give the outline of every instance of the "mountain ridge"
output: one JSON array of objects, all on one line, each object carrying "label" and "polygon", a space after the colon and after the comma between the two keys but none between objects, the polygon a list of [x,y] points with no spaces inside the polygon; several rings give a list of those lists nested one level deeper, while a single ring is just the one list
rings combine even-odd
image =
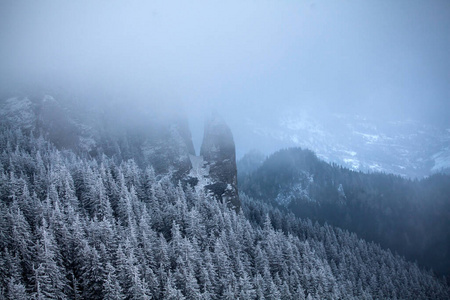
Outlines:
[{"label": "mountain ridge", "polygon": [[290,148],[278,151],[270,156],[252,173],[240,177],[239,190],[251,197],[286,208],[296,216],[334,225],[356,233],[367,240],[380,243],[384,248],[388,248],[437,271],[441,274],[450,274],[450,255],[448,251],[450,243],[448,217],[450,210],[450,175],[437,174],[421,180],[410,180],[392,174],[356,172],[321,160],[311,151],[298,148]]},{"label": "mountain ridge", "polygon": [[450,168],[450,132],[449,128],[411,120],[391,120],[380,118],[343,114],[336,114],[320,111],[311,111],[306,109],[302,111],[276,112],[262,122],[251,118],[247,120],[245,128],[247,136],[253,136],[256,143],[252,148],[266,149],[266,154],[272,153],[282,148],[299,147],[311,149],[322,159],[331,163],[336,163],[356,171],[393,173],[410,178],[423,178],[438,172],[448,172]]}]

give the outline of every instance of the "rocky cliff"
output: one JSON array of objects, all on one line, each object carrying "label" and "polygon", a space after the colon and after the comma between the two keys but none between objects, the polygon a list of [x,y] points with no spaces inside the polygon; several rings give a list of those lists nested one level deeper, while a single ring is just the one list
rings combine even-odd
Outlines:
[{"label": "rocky cliff", "polygon": [[212,183],[205,186],[205,188],[214,194],[218,199],[228,203],[229,206],[239,209],[240,205],[237,184],[237,173],[235,147],[233,136],[230,129],[221,117],[214,113],[207,121],[205,125],[204,136],[200,153],[209,169],[209,176]]},{"label": "rocky cliff", "polygon": [[89,103],[89,101],[77,102],[72,100],[45,95],[38,97],[14,97],[0,101],[0,126],[14,131],[19,129],[23,133],[41,137],[48,140],[60,150],[70,150],[80,155],[99,158],[103,155],[114,158],[119,162],[132,159],[140,166],[152,165],[157,177],[169,176],[174,184],[181,182],[184,186],[188,184],[195,188],[212,194],[218,199],[238,209],[240,205],[237,186],[237,172],[235,154],[235,147],[231,131],[225,123],[218,115],[214,115],[206,122],[200,156],[195,156],[188,120],[182,112],[172,111],[163,113],[151,107],[137,108],[129,104],[116,106],[97,102]]}]

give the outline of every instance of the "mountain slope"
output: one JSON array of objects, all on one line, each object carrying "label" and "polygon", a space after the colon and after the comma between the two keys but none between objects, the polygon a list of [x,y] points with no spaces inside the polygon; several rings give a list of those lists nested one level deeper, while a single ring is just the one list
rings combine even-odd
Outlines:
[{"label": "mountain slope", "polygon": [[312,225],[311,221],[299,219],[244,197],[242,213],[238,213],[203,192],[173,184],[168,175],[157,177],[151,166],[143,168],[130,159],[117,164],[115,159],[104,156],[99,160],[76,154],[73,150],[60,151],[48,140],[1,128],[0,145],[3,150],[0,160],[0,234],[0,297],[9,299],[44,298],[127,299],[367,299],[383,298],[448,299],[449,287],[430,273],[378,246],[359,239],[353,234],[328,226]]},{"label": "mountain slope", "polygon": [[[183,185],[189,184],[194,187],[202,179],[191,175],[192,165],[191,159],[195,154],[187,118],[179,109],[157,105],[135,105],[116,102],[80,100],[75,101],[65,96],[57,100],[53,96],[45,95],[41,97],[14,97],[0,101],[0,125],[6,129],[15,130],[48,140],[60,150],[70,150],[80,155],[100,159],[105,155],[114,158],[117,164],[132,158],[140,167],[152,166],[156,176],[168,176],[176,185],[180,180]],[[217,129],[214,122],[206,124],[202,153],[208,165],[208,174],[202,175],[209,178],[209,185],[203,187],[209,191],[213,190],[214,196],[229,203],[234,207],[239,208],[239,198],[237,190],[235,156],[235,148],[232,133],[222,119],[220,123],[221,131],[214,133]],[[227,144],[220,143],[226,139]],[[215,120],[221,119],[216,115]]]},{"label": "mountain slope", "polygon": [[[35,110],[42,102],[25,101],[37,117],[29,118],[27,113],[11,114],[0,123],[0,298],[15,299],[238,299],[364,299],[388,298],[445,299],[449,298],[449,288],[443,280],[396,255],[343,230],[311,223],[243,196],[241,210],[227,202],[223,194],[211,193],[207,186],[219,180],[228,186],[235,183],[236,175],[230,166],[235,166],[231,132],[222,121],[206,128],[214,132],[206,135],[201,157],[191,154],[182,135],[190,134],[170,125],[155,128],[173,130],[177,137],[174,143],[172,135],[156,140],[139,126],[116,121],[112,127],[101,129],[98,112],[78,117],[65,106],[55,106],[69,119],[58,117],[43,119]],[[154,166],[140,145],[156,141],[160,156],[168,151],[170,159]],[[93,141],[89,150],[78,146],[89,133]],[[183,163],[178,165],[178,158],[184,159],[187,154],[191,167],[186,175]],[[71,143],[62,142],[54,132],[67,134]],[[175,181],[177,174],[185,174],[186,181]],[[106,140],[117,145],[110,153]],[[24,127],[16,124],[27,124],[30,119],[32,126]],[[17,104],[13,99],[8,105]],[[60,124],[72,124],[64,128]],[[40,124],[35,120],[46,120]]]},{"label": "mountain slope", "polygon": [[295,148],[275,152],[255,171],[242,180],[239,187],[241,191],[252,197],[286,207],[298,216],[331,224],[356,233],[367,240],[379,243],[384,247],[388,248],[437,271],[442,274],[450,274],[450,224],[447,219],[450,212],[450,176],[438,174],[419,181],[412,181],[397,176],[378,173],[366,174],[349,170],[335,165],[331,165],[317,158],[312,151]]}]

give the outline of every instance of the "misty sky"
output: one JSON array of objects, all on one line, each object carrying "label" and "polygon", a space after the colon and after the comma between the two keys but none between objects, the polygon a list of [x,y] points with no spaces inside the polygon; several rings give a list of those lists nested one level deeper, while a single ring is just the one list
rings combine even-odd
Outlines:
[{"label": "misty sky", "polygon": [[[125,101],[139,101],[154,104],[162,101],[177,102],[182,101],[189,115],[195,141],[200,136],[204,115],[212,109],[219,111],[229,123],[236,135],[247,116],[263,121],[271,117],[275,111],[306,108],[400,119],[414,118],[450,127],[450,1],[274,1],[19,1],[2,0],[0,4],[0,80],[3,93],[30,87],[70,89],[85,92],[94,89],[105,91]],[[236,143],[245,143],[245,137],[239,137]]]}]

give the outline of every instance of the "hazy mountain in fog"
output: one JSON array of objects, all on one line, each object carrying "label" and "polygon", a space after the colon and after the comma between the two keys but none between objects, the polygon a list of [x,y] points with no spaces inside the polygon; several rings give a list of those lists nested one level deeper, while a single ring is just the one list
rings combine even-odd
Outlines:
[{"label": "hazy mountain in fog", "polygon": [[[356,170],[390,172],[409,177],[422,177],[450,167],[450,89],[450,6],[447,1],[313,1],[214,1],[196,0],[144,1],[25,1],[1,0],[0,5],[0,100],[0,150],[0,299],[105,299],[225,299],[449,299],[449,287],[443,280],[370,241],[382,243],[444,273],[450,269],[447,176],[438,174],[417,183],[397,176],[356,172],[320,161],[311,150],[281,151],[265,160],[265,155],[293,145],[312,149],[321,158]],[[240,183],[255,200],[237,192],[236,157],[242,157]],[[361,235],[296,217],[291,212],[355,231]],[[229,123],[213,117],[204,128],[204,120],[211,110],[217,110]],[[251,148],[263,152],[244,156]]]},{"label": "hazy mountain in fog", "polygon": [[349,114],[331,114],[324,111],[297,110],[276,114],[262,122],[249,117],[244,128],[246,134],[252,142],[248,147],[258,147],[268,154],[281,148],[294,146],[311,149],[323,160],[341,165],[356,171],[392,173],[411,178],[421,178],[437,172],[447,172],[450,168],[450,128],[434,125],[412,120],[398,120],[380,117],[372,118]]},{"label": "hazy mountain in fog", "polygon": [[254,149],[246,154],[241,158],[237,161],[238,175],[238,176],[242,178],[256,170],[257,168],[261,166],[266,158],[266,157],[261,151]]},{"label": "hazy mountain in fog", "polygon": [[[299,219],[285,209],[279,210],[268,204],[241,194],[239,213],[216,198],[236,203],[236,194],[235,151],[231,131],[220,118],[214,117],[207,123],[202,153],[204,157],[192,155],[192,149],[183,137],[183,124],[173,119],[155,123],[157,119],[139,118],[140,113],[135,112],[131,120],[121,111],[116,114],[87,111],[85,105],[79,111],[63,99],[47,96],[32,98],[11,98],[0,102],[0,228],[3,237],[0,241],[0,298],[13,299],[74,298],[93,299],[209,299],[213,298],[248,299],[365,299],[381,298],[448,299],[449,286],[432,273],[378,245],[363,240],[353,233],[328,225],[313,224],[310,219]],[[278,188],[280,176],[273,178],[269,176],[253,185],[263,184],[265,189]],[[191,165],[186,184],[176,176],[184,174],[186,155]],[[349,189],[338,187],[339,196],[350,198]],[[225,188],[224,194],[204,193],[208,189]],[[286,172],[297,165],[275,163]],[[314,164],[313,154],[309,151],[311,157],[303,160],[304,164]]]},{"label": "hazy mountain in fog", "polygon": [[[40,96],[7,98],[0,101],[0,126],[45,139],[62,151],[72,151],[78,154],[98,159],[104,156],[110,157],[119,162],[132,160],[142,167],[150,166],[158,177],[168,176],[175,184],[190,184],[193,188],[198,184],[204,192],[213,193],[219,200],[224,201],[237,208],[240,206],[237,184],[237,176],[235,147],[232,133],[222,118],[215,114],[205,125],[201,156],[196,156],[187,117],[184,112],[175,106],[165,105],[126,105],[122,102],[110,103],[105,99],[97,100],[91,105],[89,98],[74,100],[67,96],[56,99],[49,95]],[[192,172],[194,161],[196,168],[202,168],[202,172]]]},{"label": "hazy mountain in fog", "polygon": [[[222,113],[234,133],[239,157],[253,147],[245,144],[252,137],[238,134],[247,116],[262,121],[271,118],[278,109],[295,110],[310,108],[329,113],[359,114],[372,118],[387,116],[392,120],[417,119],[421,122],[449,126],[450,96],[448,87],[450,83],[450,7],[446,1],[412,1],[401,0],[393,2],[329,1],[231,1],[211,3],[207,1],[135,1],[131,4],[120,1],[41,1],[0,1],[0,94],[30,88],[42,88],[45,93],[55,94],[50,89],[72,90],[92,97],[92,90],[108,93],[129,104],[155,102],[161,105],[174,100],[184,104],[192,122],[202,128],[205,115],[213,108]],[[203,135],[200,130],[194,139],[199,147]],[[266,128],[271,123],[261,122]]]}]

